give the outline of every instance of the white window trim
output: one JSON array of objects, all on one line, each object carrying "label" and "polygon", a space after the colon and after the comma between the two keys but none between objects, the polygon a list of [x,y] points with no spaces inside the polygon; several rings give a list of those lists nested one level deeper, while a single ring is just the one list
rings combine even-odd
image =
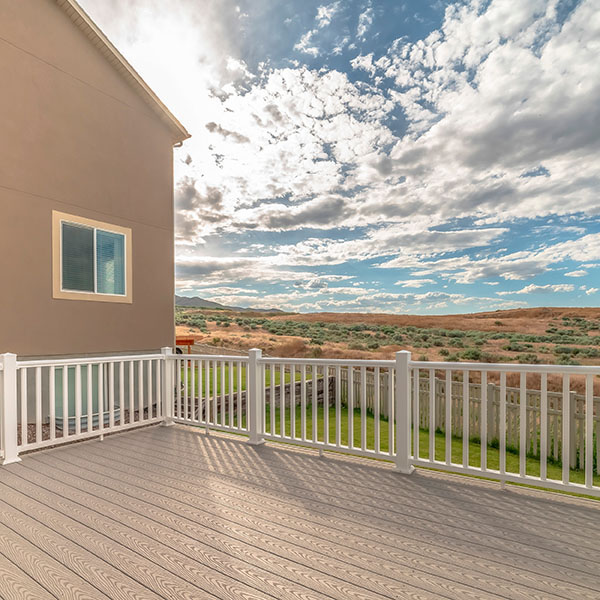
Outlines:
[{"label": "white window trim", "polygon": [[[53,232],[52,236],[53,250],[53,297],[57,299],[97,301],[124,303],[132,303],[132,234],[131,229],[74,215],[53,211]],[[94,245],[94,292],[62,289],[62,227],[63,223],[77,225],[93,229],[94,233],[93,239]],[[124,265],[125,279],[125,294],[113,294],[97,292],[97,267],[96,244],[96,234],[98,230],[124,235],[125,257]]]}]

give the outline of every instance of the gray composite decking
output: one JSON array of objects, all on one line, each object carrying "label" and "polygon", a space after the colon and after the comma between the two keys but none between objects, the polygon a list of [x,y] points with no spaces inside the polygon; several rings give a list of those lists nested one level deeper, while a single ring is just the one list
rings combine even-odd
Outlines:
[{"label": "gray composite decking", "polygon": [[420,470],[411,476],[398,475],[385,463],[328,454],[322,459],[314,452],[283,445],[248,446],[240,436],[208,435],[186,426],[148,428],[25,455],[21,463],[0,468],[0,597],[5,598],[190,598],[255,599],[496,598],[600,598],[600,503],[512,487],[502,491],[498,484]]}]

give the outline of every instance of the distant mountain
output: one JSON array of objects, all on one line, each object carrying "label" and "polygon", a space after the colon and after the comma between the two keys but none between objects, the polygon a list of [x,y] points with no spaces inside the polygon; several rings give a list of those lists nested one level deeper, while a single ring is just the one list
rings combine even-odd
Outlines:
[{"label": "distant mountain", "polygon": [[175,295],[175,303],[178,307],[201,308],[205,308],[219,310],[227,310],[243,312],[267,312],[271,313],[275,312],[280,313],[286,312],[276,308],[264,309],[243,307],[229,306],[197,297],[184,297]]}]

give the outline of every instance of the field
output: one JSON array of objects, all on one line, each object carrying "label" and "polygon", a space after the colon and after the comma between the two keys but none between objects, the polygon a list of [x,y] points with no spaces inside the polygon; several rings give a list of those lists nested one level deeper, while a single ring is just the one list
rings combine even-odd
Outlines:
[{"label": "field", "polygon": [[323,313],[274,315],[200,309],[176,309],[177,335],[193,335],[198,342],[237,349],[262,348],[264,352],[275,356],[345,358],[392,358],[395,351],[403,349],[410,350],[416,360],[466,361],[565,364],[598,364],[600,360],[600,309],[572,309],[538,308],[466,315],[428,316]]}]

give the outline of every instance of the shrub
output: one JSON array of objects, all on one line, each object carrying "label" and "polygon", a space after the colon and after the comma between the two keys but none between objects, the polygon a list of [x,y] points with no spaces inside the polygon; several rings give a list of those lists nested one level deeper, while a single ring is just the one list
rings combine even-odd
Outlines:
[{"label": "shrub", "polygon": [[477,361],[481,359],[482,357],[482,351],[476,348],[470,348],[465,351],[461,353],[460,357],[466,360],[473,360]]}]

